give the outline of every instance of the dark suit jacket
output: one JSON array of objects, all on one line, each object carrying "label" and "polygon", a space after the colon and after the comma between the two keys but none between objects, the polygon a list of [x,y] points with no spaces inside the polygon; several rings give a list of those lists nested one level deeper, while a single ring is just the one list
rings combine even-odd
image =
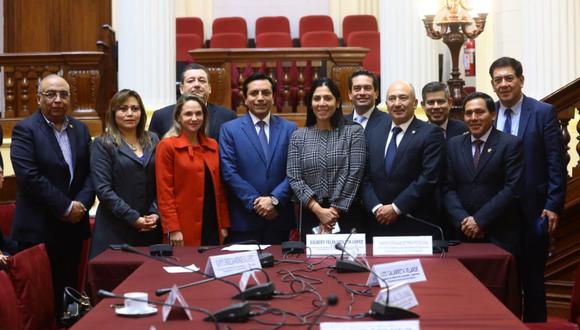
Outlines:
[{"label": "dark suit jacket", "polygon": [[447,161],[447,177],[445,185],[444,204],[451,220],[462,240],[470,240],[461,233],[461,221],[468,216],[473,216],[480,227],[486,234],[484,239],[493,243],[516,255],[520,249],[520,200],[523,184],[523,158],[521,141],[516,137],[493,129],[483,147],[478,169],[474,168],[472,152],[471,134],[455,137],[448,142]]},{"label": "dark suit jacket", "polygon": [[403,214],[393,224],[386,226],[379,224],[374,220],[371,225],[371,235],[412,235],[437,233],[433,229],[426,225],[412,221],[403,216],[408,213],[434,223],[439,223],[439,212],[440,208],[434,195],[438,192],[437,185],[441,176],[442,165],[445,155],[444,139],[442,131],[437,127],[414,117],[398,147],[391,174],[387,177],[384,167],[384,156],[388,134],[391,129],[392,122],[389,116],[384,116],[375,127],[368,132],[367,147],[367,163],[362,188],[362,196],[365,206],[369,212],[379,203],[386,204],[395,203]]},{"label": "dark suit jacket", "polygon": [[277,227],[284,231],[295,226],[293,209],[290,202],[291,191],[286,174],[287,157],[289,141],[292,134],[297,128],[296,124],[271,114],[269,135],[270,154],[267,161],[264,157],[259,139],[250,115],[247,114],[237,119],[226,123],[221,128],[219,148],[222,178],[229,191],[230,229],[234,231],[259,231],[268,221],[260,217],[253,209],[253,203],[256,198],[262,196],[275,196],[279,201],[279,219],[275,219]]},{"label": "dark suit jacket", "polygon": [[141,216],[158,213],[156,198],[155,151],[159,140],[155,134],[149,132],[153,145],[144,149],[143,162],[139,159],[126,143],[114,144],[112,138],[100,137],[95,140],[91,149],[91,174],[99,201],[90,254],[91,258],[108,248],[110,244],[121,244],[125,243],[135,246],[148,246],[154,244],[161,243],[162,239],[161,223],[160,222],[155,230],[140,233],[132,224]]},{"label": "dark suit jacket", "polygon": [[[219,141],[219,133],[222,124],[226,122],[238,118],[235,112],[219,105],[207,103],[210,120],[209,123],[209,136]],[[168,132],[172,125],[173,121],[173,113],[175,106],[175,104],[164,107],[154,112],[149,127],[149,131],[156,133],[160,140]]]},{"label": "dark suit jacket", "polygon": [[453,119],[449,119],[445,136],[447,141],[448,140],[449,140],[453,137],[463,134],[469,130],[466,124],[462,121]]},{"label": "dark suit jacket", "polygon": [[[526,223],[533,226],[535,232],[539,235],[545,235],[547,228],[544,222],[536,221],[544,208],[561,214],[563,209],[566,183],[566,172],[564,160],[564,149],[561,131],[552,106],[524,95],[522,106],[518,131],[518,135],[521,139],[523,144],[525,175],[525,193],[523,197],[523,210]],[[499,103],[496,103],[496,108],[499,109]]]},{"label": "dark suit jacket", "polygon": [[17,190],[16,204],[11,237],[18,242],[36,243],[45,242],[50,239],[81,240],[89,237],[88,211],[82,220],[75,224],[65,223],[61,218],[73,200],[80,201],[88,210],[93,205],[95,193],[90,176],[89,158],[91,139],[88,129],[83,123],[69,116],[69,125],[66,130],[70,143],[72,154],[74,170],[74,176],[71,183],[69,169],[65,161],[55,136],[53,130],[46,122],[39,110],[27,118],[18,123],[12,131],[11,158],[17,181]]}]

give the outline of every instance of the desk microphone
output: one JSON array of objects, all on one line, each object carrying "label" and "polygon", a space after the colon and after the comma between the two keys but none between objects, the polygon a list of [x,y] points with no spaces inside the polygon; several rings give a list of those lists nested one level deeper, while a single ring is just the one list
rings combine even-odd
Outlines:
[{"label": "desk microphone", "polygon": [[[266,268],[273,267],[275,260],[272,254],[264,251],[261,247],[260,243],[256,240],[248,240],[234,243],[224,246],[227,247],[237,244],[256,244],[258,247],[258,257],[260,261],[261,267]],[[206,251],[225,247],[223,246],[213,246],[211,247],[198,247],[198,253],[203,253]]]},{"label": "desk microphone", "polygon": [[440,232],[441,238],[441,240],[433,240],[433,251],[436,252],[447,252],[448,250],[448,243],[445,239],[444,237],[444,233],[442,227],[422,219],[416,217],[408,213],[404,215],[408,218],[412,220],[426,225],[436,229]]},{"label": "desk microphone", "polygon": [[[207,315],[206,319],[214,322],[216,330],[220,330],[219,323],[221,321],[229,321],[226,319],[219,319],[216,315],[211,313],[207,309],[189,306],[185,306],[173,304],[170,304],[163,302],[126,296],[122,295],[118,295],[108,291],[101,289],[97,292],[97,297],[108,298],[113,298],[126,299],[134,301],[143,302],[160,306],[166,306],[180,308],[178,309],[200,312]],[[248,306],[248,312],[246,315],[246,320],[249,315],[249,304]],[[235,304],[225,308],[233,308]]]},{"label": "desk microphone", "polygon": [[325,313],[329,306],[336,306],[338,303],[338,298],[335,294],[331,294],[327,297],[327,301],[322,308],[321,312],[318,314],[310,324],[308,328],[308,330],[312,329],[317,323],[324,313]]},{"label": "desk microphone", "polygon": [[244,291],[241,290],[235,283],[228,280],[210,275],[200,271],[195,271],[190,268],[184,266],[168,260],[150,255],[139,250],[127,244],[123,244],[120,246],[114,246],[120,248],[122,251],[137,254],[166,264],[171,266],[180,267],[185,269],[202,275],[211,279],[214,279],[232,286],[239,292],[233,299],[250,300],[266,300],[271,299],[275,291],[274,284],[271,282],[267,273],[261,270],[266,276],[268,280],[266,283],[260,284],[249,288]]},{"label": "desk microphone", "polygon": [[[390,291],[388,282],[378,275],[372,268],[362,264],[358,263],[360,267],[364,267],[366,271],[372,273],[379,280],[383,282],[387,291],[385,302],[384,304],[374,301],[371,305],[371,310],[365,315],[376,319],[383,320],[399,320],[404,319],[419,318],[419,315],[415,313],[405,309],[393,306],[389,306],[389,301]],[[336,243],[335,248],[342,251],[354,259],[351,253],[345,249],[342,243]]]},{"label": "desk microphone", "polygon": [[299,241],[290,241],[282,242],[281,247],[283,254],[304,254],[306,249],[305,244],[302,240],[302,227],[303,207],[301,201],[300,203],[298,231],[299,230]]},{"label": "desk microphone", "polygon": [[342,251],[340,258],[336,260],[335,268],[337,272],[341,273],[364,272],[368,272],[368,268],[357,261],[356,258],[353,260],[344,259],[344,255],[346,248],[346,246],[352,234],[356,233],[356,228],[353,228],[344,243],[336,243],[335,246],[336,249]]}]

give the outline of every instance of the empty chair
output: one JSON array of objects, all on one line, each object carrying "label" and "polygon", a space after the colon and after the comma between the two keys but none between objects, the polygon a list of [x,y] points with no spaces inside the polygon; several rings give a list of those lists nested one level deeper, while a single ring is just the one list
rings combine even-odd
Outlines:
[{"label": "empty chair", "polygon": [[263,17],[259,17],[256,21],[255,30],[256,38],[263,33],[269,33],[274,32],[285,33],[289,35],[291,34],[289,21],[286,17],[282,16],[267,16]]},{"label": "empty chair", "polygon": [[348,44],[348,40],[350,33],[360,31],[373,31],[378,32],[378,25],[375,16],[371,15],[349,15],[345,16],[342,22],[342,34],[344,42],[346,46],[351,46]]},{"label": "empty chair", "polygon": [[239,33],[219,33],[213,35],[210,42],[210,48],[247,48],[247,38],[245,38],[243,34]]},{"label": "empty chair", "polygon": [[337,36],[334,32],[326,31],[316,31],[312,32],[305,33],[301,39],[301,47],[339,47],[339,41]]},{"label": "empty chair", "polygon": [[0,329],[5,330],[21,330],[23,327],[17,297],[13,286],[9,278],[5,272],[1,271],[0,272]]},{"label": "empty chair", "polygon": [[22,318],[24,329],[56,329],[55,311],[52,279],[50,263],[44,244],[39,244],[18,253],[11,258],[9,267],[6,271],[14,287],[19,304],[19,308]]},{"label": "empty chair", "polygon": [[15,203],[1,203],[0,206],[0,231],[2,231],[4,235],[5,236],[11,235],[10,234],[12,224],[13,216],[15,209]]},{"label": "empty chair", "polygon": [[363,61],[363,67],[369,71],[373,72],[375,75],[380,76],[380,33],[375,31],[360,31],[358,32],[352,32],[349,36],[348,42],[348,46],[353,47],[359,47],[368,48],[369,50]]},{"label": "empty chair", "polygon": [[256,48],[278,48],[291,47],[293,46],[292,41],[290,34],[281,32],[267,32],[256,35]]},{"label": "empty chair", "polygon": [[299,37],[302,43],[303,34],[314,31],[325,31],[334,32],[334,27],[333,22],[331,17],[326,15],[308,15],[310,16],[305,16],[300,19],[299,24]]},{"label": "empty chair", "polygon": [[191,58],[188,52],[190,50],[201,48],[203,47],[203,40],[196,34],[177,34],[176,37],[176,60],[180,62],[191,62]]},{"label": "empty chair", "polygon": [[213,21],[212,28],[212,36],[216,34],[227,33],[240,33],[244,36],[242,37],[247,40],[247,24],[244,18],[240,17],[220,17],[222,18],[217,18]]},{"label": "empty chair", "polygon": [[204,27],[203,22],[200,18],[196,17],[177,17],[176,20],[176,34],[196,34],[200,36],[203,41],[204,35]]}]

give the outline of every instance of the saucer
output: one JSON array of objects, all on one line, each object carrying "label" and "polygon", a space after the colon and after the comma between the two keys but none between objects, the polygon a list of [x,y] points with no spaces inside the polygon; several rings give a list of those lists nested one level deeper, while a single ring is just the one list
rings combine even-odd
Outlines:
[{"label": "saucer", "polygon": [[158,310],[157,308],[150,305],[146,305],[148,306],[144,309],[146,310],[138,311],[131,311],[125,307],[123,307],[115,309],[116,314],[119,315],[124,316],[135,317],[151,315],[156,314]]}]

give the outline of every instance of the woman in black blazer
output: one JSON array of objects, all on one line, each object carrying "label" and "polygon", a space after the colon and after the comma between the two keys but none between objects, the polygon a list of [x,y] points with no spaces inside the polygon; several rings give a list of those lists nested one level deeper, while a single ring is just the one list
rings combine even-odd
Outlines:
[{"label": "woman in black blazer", "polygon": [[137,92],[125,89],[116,93],[111,100],[106,116],[106,132],[94,141],[91,150],[91,172],[98,198],[100,202],[96,216],[96,223],[91,246],[90,259],[108,248],[112,244],[126,243],[135,246],[146,246],[161,243],[162,237],[156,201],[155,152],[159,140],[156,135],[145,131],[145,126],[147,119],[143,103]]}]

